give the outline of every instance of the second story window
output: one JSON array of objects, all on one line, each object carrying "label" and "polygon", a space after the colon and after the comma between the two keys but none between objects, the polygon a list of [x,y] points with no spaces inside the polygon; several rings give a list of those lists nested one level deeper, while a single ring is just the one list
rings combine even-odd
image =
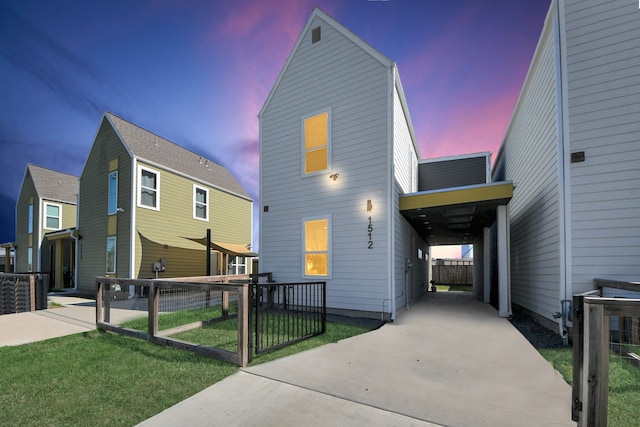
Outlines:
[{"label": "second story window", "polygon": [[304,174],[309,174],[324,171],[329,168],[329,148],[330,144],[329,119],[329,112],[325,112],[308,117],[303,120],[304,158]]},{"label": "second story window", "polygon": [[28,233],[33,233],[33,223],[34,219],[33,214],[33,204],[30,204],[28,207],[28,218],[29,216],[28,223]]},{"label": "second story window", "polygon": [[159,210],[159,174],[155,171],[146,168],[140,167],[139,170],[138,197],[138,206]]},{"label": "second story window", "polygon": [[208,199],[208,190],[204,188],[194,185],[193,189],[194,201],[193,212],[193,216],[195,219],[208,220]]},{"label": "second story window", "polygon": [[45,214],[43,220],[43,228],[55,230],[59,230],[61,226],[61,205],[57,204],[48,203],[44,203],[44,210]]},{"label": "second story window", "polygon": [[118,171],[114,171],[109,173],[108,180],[108,215],[115,214],[117,211],[118,203],[117,199],[118,189]]}]

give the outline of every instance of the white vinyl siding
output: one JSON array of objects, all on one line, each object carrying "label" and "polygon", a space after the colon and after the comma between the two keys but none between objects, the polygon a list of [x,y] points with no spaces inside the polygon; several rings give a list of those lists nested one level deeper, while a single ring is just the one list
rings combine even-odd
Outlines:
[{"label": "white vinyl siding", "polygon": [[507,130],[503,147],[502,159],[506,159],[505,179],[514,181],[517,186],[509,206],[511,234],[511,293],[513,302],[551,319],[553,313],[560,309],[559,301],[561,276],[560,261],[560,227],[558,167],[559,162],[556,78],[556,52],[554,42],[553,17],[548,17],[511,122]]},{"label": "white vinyl siding", "polygon": [[[390,307],[388,288],[388,204],[390,159],[388,122],[389,106],[389,70],[364,50],[322,20],[315,17],[297,50],[293,52],[288,65],[260,118],[260,164],[261,204],[269,209],[260,208],[260,270],[274,272],[274,279],[280,281],[298,281],[304,278],[300,267],[303,263],[302,244],[304,234],[301,219],[326,214],[332,217],[332,277],[327,282],[327,303],[328,307],[379,312]],[[331,172],[301,177],[301,116],[314,114],[322,111],[331,105]],[[311,44],[311,29],[322,25],[322,42]],[[373,249],[368,249],[368,216],[373,222]],[[372,200],[373,212],[366,212],[366,200]],[[329,178],[330,173],[340,174],[335,181]],[[365,267],[367,271],[366,281],[362,273]]]},{"label": "white vinyl siding", "polygon": [[571,139],[571,152],[584,151],[586,161],[571,164],[571,215],[573,264],[572,268],[573,292],[581,292],[593,289],[593,279],[598,277],[624,281],[637,281],[640,274],[640,221],[638,214],[640,210],[640,145],[638,141],[640,133],[640,41],[639,11],[637,2],[615,1],[607,2],[566,0],[565,5],[566,21],[569,122]]},{"label": "white vinyl siding", "polygon": [[402,106],[398,92],[396,88],[394,88],[393,106],[394,110],[394,168],[395,178],[400,185],[401,190],[403,194],[409,193],[417,191],[418,175],[417,171],[418,167],[418,162],[417,155],[408,125],[408,121]]}]

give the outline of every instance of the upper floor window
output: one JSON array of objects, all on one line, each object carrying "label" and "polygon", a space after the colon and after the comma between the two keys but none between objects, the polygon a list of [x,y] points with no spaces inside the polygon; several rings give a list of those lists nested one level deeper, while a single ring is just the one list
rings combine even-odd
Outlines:
[{"label": "upper floor window", "polygon": [[118,191],[118,171],[114,171],[109,173],[108,178],[108,214],[115,214],[117,211],[118,203],[117,199]]},{"label": "upper floor window", "polygon": [[57,204],[49,203],[44,203],[44,209],[43,228],[57,230],[61,229],[61,219],[62,211],[61,205]]},{"label": "upper floor window", "polygon": [[329,149],[330,143],[329,120],[329,112],[324,112],[319,114],[304,118],[303,122],[304,152],[304,173],[309,174],[327,170],[329,167]]},{"label": "upper floor window", "polygon": [[33,233],[33,223],[34,219],[33,214],[33,204],[30,204],[28,207],[28,233]]},{"label": "upper floor window", "polygon": [[321,218],[319,219],[304,220],[304,276],[330,276],[330,218]]},{"label": "upper floor window", "polygon": [[159,179],[159,173],[148,168],[140,167],[139,169],[138,184],[138,206],[159,210],[159,190],[160,186]]},{"label": "upper floor window", "polygon": [[208,207],[209,193],[207,189],[194,185],[193,188],[193,195],[194,201],[193,212],[193,216],[195,219],[208,220],[208,214],[209,212]]}]

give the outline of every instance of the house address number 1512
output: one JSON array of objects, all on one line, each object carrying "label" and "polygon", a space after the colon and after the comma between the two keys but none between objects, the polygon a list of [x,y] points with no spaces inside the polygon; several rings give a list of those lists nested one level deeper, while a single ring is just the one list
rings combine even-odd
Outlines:
[{"label": "house address number 1512", "polygon": [[368,218],[368,225],[367,229],[368,233],[368,249],[373,249],[373,247],[372,232],[373,232],[372,219],[370,215]]}]

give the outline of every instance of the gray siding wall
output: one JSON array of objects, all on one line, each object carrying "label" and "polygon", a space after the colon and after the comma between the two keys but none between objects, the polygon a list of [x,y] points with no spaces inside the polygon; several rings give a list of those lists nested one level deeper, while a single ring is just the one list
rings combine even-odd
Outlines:
[{"label": "gray siding wall", "polygon": [[487,183],[487,156],[473,157],[438,161],[422,162],[419,166],[419,182],[418,191],[427,191],[455,187],[482,184]]},{"label": "gray siding wall", "polygon": [[[298,50],[293,53],[288,67],[261,118],[260,170],[261,174],[260,271],[274,273],[274,279],[281,282],[303,280],[303,218],[330,216],[332,221],[331,240],[332,275],[327,281],[327,303],[332,308],[381,312],[390,297],[388,287],[389,276],[388,205],[390,159],[388,147],[389,70],[360,48],[317,17],[310,27],[322,26],[322,41],[311,45],[311,31],[304,35]],[[302,117],[331,108],[331,171],[313,176],[302,176]],[[367,228],[369,215],[372,219],[372,249],[368,249]],[[366,212],[366,202],[372,200],[373,212]],[[335,182],[327,176],[332,172],[340,173]]]},{"label": "gray siding wall", "polygon": [[571,183],[572,273],[574,293],[592,289],[592,279],[598,277],[620,280],[638,280],[640,273],[640,169],[640,18],[637,2],[619,1],[585,1],[565,0],[570,146],[572,152],[584,151],[586,161],[570,165]]},{"label": "gray siding wall", "polygon": [[130,247],[131,179],[131,160],[120,140],[107,120],[103,119],[94,143],[87,159],[79,182],[78,221],[78,230],[82,237],[78,243],[78,259],[77,268],[78,274],[77,287],[84,292],[93,292],[95,288],[95,277],[106,275],[106,249],[108,210],[107,205],[109,162],[118,157],[118,206],[125,209],[124,214],[117,214],[117,225],[116,277],[129,277]]},{"label": "gray siding wall", "polygon": [[551,319],[553,313],[559,310],[561,273],[560,264],[560,243],[558,161],[558,140],[556,70],[556,52],[554,42],[553,13],[547,19],[515,111],[505,137],[501,160],[503,165],[497,165],[498,169],[504,166],[505,180],[513,180],[516,185],[513,198],[510,203],[511,239],[511,282],[513,302]]}]

